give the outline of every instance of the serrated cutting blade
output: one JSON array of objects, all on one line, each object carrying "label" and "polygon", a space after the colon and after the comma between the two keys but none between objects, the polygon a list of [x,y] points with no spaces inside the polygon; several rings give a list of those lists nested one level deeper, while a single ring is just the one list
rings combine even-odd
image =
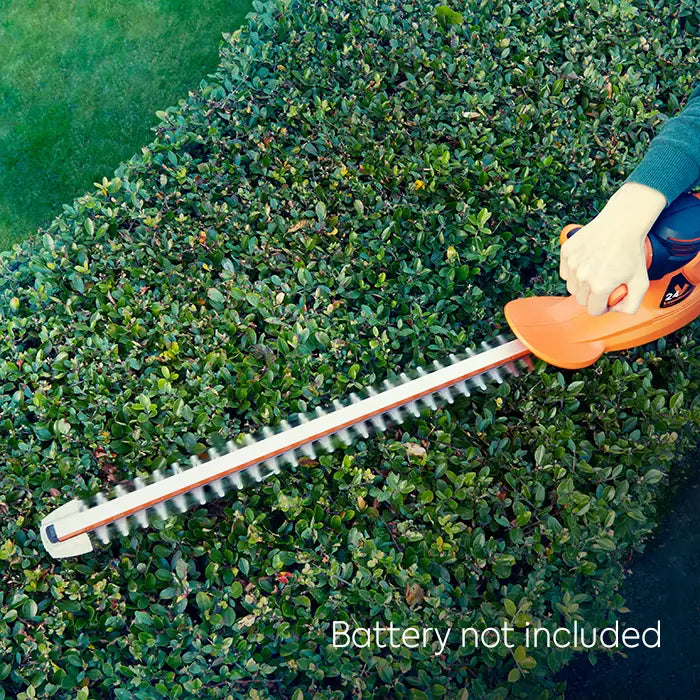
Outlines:
[{"label": "serrated cutting blade", "polygon": [[517,339],[499,339],[499,344],[461,358],[451,355],[449,364],[436,364],[432,372],[419,368],[412,379],[404,372],[392,381],[386,380],[382,391],[369,386],[363,399],[353,393],[345,405],[336,399],[332,407],[301,415],[295,426],[283,420],[277,433],[266,427],[257,438],[247,434],[239,445],[229,441],[225,455],[210,450],[208,461],[192,458],[190,468],[183,468],[176,462],[168,474],[157,470],[149,479],[135,479],[131,488],[120,487],[108,497],[99,493],[91,505],[76,500],[52,512],[41,522],[41,538],[48,552],[58,558],[73,556],[92,550],[89,535],[94,533],[104,543],[117,534],[125,534],[135,527],[144,527],[152,516],[164,518],[176,515],[190,507],[221,496],[226,488],[239,488],[258,482],[279,471],[283,462],[293,465],[299,464],[298,457],[302,455],[311,460],[316,460],[316,450],[328,452],[335,448],[334,439],[347,446],[356,439],[387,429],[386,421],[402,422],[406,411],[420,416],[420,408],[437,408],[439,403],[452,402],[457,392],[469,396],[471,386],[485,387],[487,381],[503,382],[502,370],[517,375],[516,361],[526,359],[531,352]]}]

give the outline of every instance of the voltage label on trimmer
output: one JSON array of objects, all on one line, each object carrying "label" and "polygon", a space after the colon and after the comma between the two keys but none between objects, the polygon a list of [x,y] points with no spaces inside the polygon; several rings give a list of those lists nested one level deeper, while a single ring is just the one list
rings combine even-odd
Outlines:
[{"label": "voltage label on trimmer", "polygon": [[694,290],[694,285],[689,282],[681,272],[672,277],[661,301],[660,308],[668,308],[684,300]]}]

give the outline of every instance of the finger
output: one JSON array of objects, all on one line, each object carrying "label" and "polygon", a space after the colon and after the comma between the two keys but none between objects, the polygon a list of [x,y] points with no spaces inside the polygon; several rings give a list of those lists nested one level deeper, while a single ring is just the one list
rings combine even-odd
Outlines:
[{"label": "finger", "polygon": [[580,272],[580,263],[574,256],[570,255],[566,258],[567,276],[563,278],[567,280],[567,289],[571,295],[576,296],[578,288],[582,278]]},{"label": "finger", "polygon": [[562,253],[560,256],[560,267],[559,271],[560,277],[564,280],[568,280],[571,275],[571,272],[568,264],[567,257]]},{"label": "finger", "polygon": [[635,314],[639,309],[649,286],[649,281],[646,273],[637,275],[627,283],[628,292],[625,298],[613,308],[617,311],[629,314]]},{"label": "finger", "polygon": [[574,269],[567,283],[567,288],[571,294],[575,297],[577,303],[586,306],[588,297],[590,293],[590,287],[580,269]]},{"label": "finger", "polygon": [[560,249],[560,275],[564,280],[568,280],[571,275],[573,267],[573,260],[571,254],[571,249],[569,245],[569,241],[566,241]]},{"label": "finger", "polygon": [[590,285],[586,282],[581,282],[581,280],[577,286],[575,295],[577,303],[585,307],[588,305],[588,301],[590,294]]},{"label": "finger", "polygon": [[579,265],[575,271],[576,284],[575,285],[575,295],[577,303],[587,308],[592,290],[591,284],[592,272],[590,263],[585,261]]},{"label": "finger", "polygon": [[564,271],[568,272],[568,276],[572,274],[578,264],[580,255],[578,248],[575,244],[573,238],[569,238],[569,240],[564,242],[559,252],[560,273]]},{"label": "finger", "polygon": [[587,307],[588,313],[593,316],[600,316],[608,310],[608,300],[611,290],[604,286],[592,284],[591,288],[591,292],[588,298]]}]

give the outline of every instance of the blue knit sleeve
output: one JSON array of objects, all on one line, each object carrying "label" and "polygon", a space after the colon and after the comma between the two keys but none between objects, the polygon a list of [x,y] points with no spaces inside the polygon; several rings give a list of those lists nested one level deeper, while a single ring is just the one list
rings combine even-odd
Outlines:
[{"label": "blue knit sleeve", "polygon": [[692,92],[685,108],[677,115],[666,122],[652,141],[644,158],[626,180],[650,186],[664,194],[668,205],[682,193],[692,189],[700,184],[700,84]]}]

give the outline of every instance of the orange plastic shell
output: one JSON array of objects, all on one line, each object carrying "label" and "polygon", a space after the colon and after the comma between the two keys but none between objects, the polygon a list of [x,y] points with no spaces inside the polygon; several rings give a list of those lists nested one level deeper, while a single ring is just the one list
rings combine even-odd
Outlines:
[{"label": "orange plastic shell", "polygon": [[688,324],[700,315],[700,253],[682,268],[651,282],[638,311],[633,315],[612,310],[599,316],[590,316],[586,308],[578,304],[574,297],[532,297],[516,299],[506,304],[504,311],[509,325],[518,338],[534,355],[555,366],[567,369],[576,369],[592,365],[604,352],[628,349],[660,338]]}]

